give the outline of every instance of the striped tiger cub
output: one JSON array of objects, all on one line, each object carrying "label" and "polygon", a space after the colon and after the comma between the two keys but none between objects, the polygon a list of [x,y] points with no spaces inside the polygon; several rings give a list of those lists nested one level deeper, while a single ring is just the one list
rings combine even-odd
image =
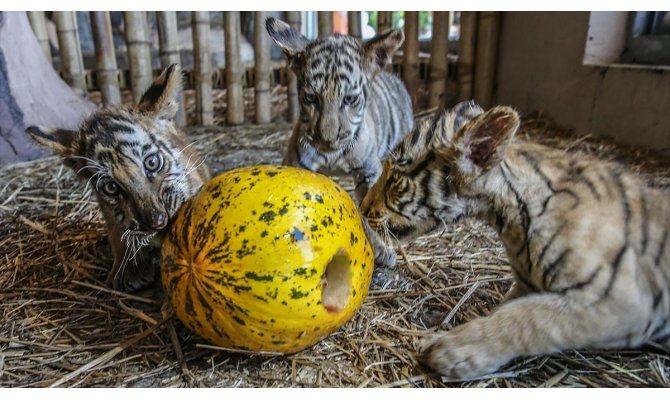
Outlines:
[{"label": "striped tiger cub", "polygon": [[93,187],[106,224],[114,258],[113,266],[108,275],[107,284],[118,290],[136,291],[153,281],[159,259],[158,254],[166,227],[183,202],[198,191],[209,178],[209,172],[201,157],[189,143],[188,139],[172,121],[177,109],[176,97],[181,85],[181,69],[175,64],[165,70],[146,91],[137,105],[129,107],[110,107],[99,109],[83,122],[78,131],[71,131],[34,126],[28,127],[26,131],[33,140],[61,156],[64,164],[74,170],[78,178]]},{"label": "striped tiger cub", "polygon": [[418,126],[404,140],[385,164],[383,174],[362,202],[362,211],[382,236],[406,241],[467,217],[475,217],[486,221],[497,230],[506,250],[515,280],[503,304],[489,316],[481,317],[426,339],[421,345],[423,362],[449,378],[471,379],[496,370],[515,358],[581,348],[615,348],[638,347],[650,341],[670,342],[670,193],[651,188],[619,165],[514,139],[519,123],[519,115],[509,107],[495,107],[486,112],[469,101]]},{"label": "striped tiger cub", "polygon": [[[359,204],[371,185],[378,179],[382,169],[381,161],[412,127],[413,117],[411,99],[402,81],[396,76],[384,70],[385,66],[390,63],[394,52],[400,47],[405,38],[402,30],[394,30],[376,37],[364,43],[351,36],[333,34],[311,41],[284,22],[269,17],[266,21],[267,32],[284,53],[291,68],[297,76],[300,108],[300,119],[295,125],[284,155],[283,164],[294,166],[330,175],[348,175],[353,177],[355,185],[354,199]],[[370,228],[364,219],[364,225],[375,252],[375,265],[380,266],[391,266],[395,264],[395,255]]]},{"label": "striped tiger cub", "polygon": [[297,76],[300,108],[300,118],[294,128],[282,163],[328,174],[345,174],[353,176],[356,186],[355,193],[359,204],[369,187],[378,178],[382,169],[381,161],[388,153],[411,128],[413,123],[413,114],[410,96],[401,80],[383,69],[404,40],[403,30],[394,30],[363,43],[351,36],[333,34],[311,41],[285,23],[269,17],[266,22],[266,29],[271,37],[286,55],[289,65]]}]

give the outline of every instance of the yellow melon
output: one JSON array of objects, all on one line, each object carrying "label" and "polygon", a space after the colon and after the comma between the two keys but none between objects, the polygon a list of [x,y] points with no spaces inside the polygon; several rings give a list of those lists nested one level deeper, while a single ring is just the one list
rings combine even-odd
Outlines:
[{"label": "yellow melon", "polygon": [[272,351],[291,353],[312,345],[340,327],[354,315],[366,297],[374,265],[372,248],[367,238],[356,206],[348,194],[330,178],[305,170],[282,166],[252,166],[229,171],[216,177],[206,184],[199,193],[184,204],[164,240],[161,259],[161,271],[164,287],[178,318],[195,332],[217,345],[239,349]]}]

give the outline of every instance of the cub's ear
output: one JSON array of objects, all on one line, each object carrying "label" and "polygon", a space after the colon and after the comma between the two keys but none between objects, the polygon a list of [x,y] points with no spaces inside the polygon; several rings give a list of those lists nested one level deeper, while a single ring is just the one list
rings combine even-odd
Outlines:
[{"label": "cub's ear", "polygon": [[49,149],[54,153],[62,157],[66,157],[72,154],[74,140],[76,136],[77,132],[68,130],[40,127],[42,126],[31,126],[26,128],[26,132],[31,139],[40,145]]},{"label": "cub's ear", "polygon": [[136,107],[140,111],[154,115],[159,118],[170,119],[174,117],[177,111],[178,105],[177,97],[182,85],[182,74],[181,69],[178,64],[172,64],[157,77],[152,84],[143,95]]},{"label": "cub's ear", "polygon": [[292,66],[295,66],[297,57],[302,53],[310,42],[306,37],[286,23],[271,17],[266,19],[266,29],[269,35],[284,53]]},{"label": "cub's ear", "polygon": [[478,175],[495,167],[503,160],[507,147],[520,125],[520,119],[518,113],[510,107],[498,106],[478,116],[465,124],[455,135],[452,147],[452,156],[462,174],[473,174]]},{"label": "cub's ear", "polygon": [[76,139],[79,131],[74,131],[36,126],[31,126],[26,128],[26,132],[31,139],[40,145],[46,147],[54,153],[62,158],[64,164],[79,173],[83,163],[82,158],[75,156],[79,151]]},{"label": "cub's ear", "polygon": [[436,149],[448,148],[452,146],[453,140],[456,134],[465,124],[484,112],[484,110],[472,100],[461,102],[449,109],[445,109],[442,113],[435,117],[433,130],[435,134],[432,139],[432,147]]},{"label": "cub's ear", "polygon": [[392,62],[392,55],[397,51],[404,41],[404,34],[402,30],[396,29],[375,37],[371,39],[364,44],[364,53],[366,58],[371,65],[382,68]]}]

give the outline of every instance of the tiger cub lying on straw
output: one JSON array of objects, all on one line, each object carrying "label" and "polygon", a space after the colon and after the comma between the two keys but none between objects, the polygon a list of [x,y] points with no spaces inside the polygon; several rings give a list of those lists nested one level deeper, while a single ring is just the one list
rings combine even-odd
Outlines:
[{"label": "tiger cub lying on straw", "polygon": [[71,131],[31,126],[26,131],[32,139],[61,156],[65,165],[73,169],[80,180],[92,184],[106,223],[114,257],[114,263],[106,281],[116,289],[131,291],[139,289],[152,281],[159,261],[158,253],[165,228],[185,200],[195,194],[209,177],[209,172],[201,157],[189,143],[188,138],[180,131],[172,120],[177,110],[176,96],[181,85],[181,69],[176,65],[171,65],[155,80],[136,106],[102,108],[90,116],[77,131]]},{"label": "tiger cub lying on straw", "polygon": [[446,332],[437,334],[421,343],[422,359],[429,367],[450,378],[471,379],[496,370],[516,357],[551,353],[566,349],[638,347],[650,341],[667,342],[670,336],[670,194],[649,187],[616,164],[512,139],[519,126],[519,115],[510,107],[495,107],[486,112],[469,101],[414,128],[385,163],[383,174],[362,203],[362,211],[382,237],[394,236],[403,242],[466,217],[475,217],[485,220],[496,229],[505,246],[515,281],[503,304],[489,316],[478,318]]}]

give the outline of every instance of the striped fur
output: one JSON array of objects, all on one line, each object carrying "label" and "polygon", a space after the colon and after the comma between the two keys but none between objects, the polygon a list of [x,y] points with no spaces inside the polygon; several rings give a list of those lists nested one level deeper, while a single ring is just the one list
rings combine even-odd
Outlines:
[{"label": "striped fur", "polygon": [[107,280],[116,289],[131,291],[139,289],[152,281],[159,260],[157,256],[165,228],[185,200],[197,192],[204,182],[209,179],[209,172],[202,157],[191,147],[187,138],[177,127],[172,120],[176,112],[176,96],[181,84],[181,71],[177,65],[172,65],[157,78],[135,107],[112,107],[100,109],[83,122],[78,131],[70,131],[32,126],[26,130],[30,137],[62,157],[64,164],[73,169],[79,179],[93,187],[106,224],[114,256],[114,263]]},{"label": "striped fur", "polygon": [[516,357],[551,353],[567,349],[638,347],[651,341],[668,342],[670,333],[670,194],[647,186],[637,177],[616,164],[512,139],[520,123],[517,113],[509,107],[497,107],[485,112],[473,103],[465,103],[429,122],[419,125],[404,141],[396,153],[384,166],[383,175],[364,200],[362,210],[372,226],[386,236],[406,241],[466,217],[482,218],[497,230],[507,251],[515,282],[504,303],[489,316],[476,319],[422,342],[423,358],[427,365],[450,378],[469,379],[494,371]]},{"label": "striped fur", "polygon": [[390,62],[392,54],[403,42],[404,36],[401,30],[391,31],[375,38],[364,44],[354,37],[337,34],[321,37],[311,42],[284,22],[271,18],[266,21],[267,32],[284,52],[292,69],[297,74],[300,105],[300,119],[295,126],[284,157],[284,164],[296,166],[328,174],[345,174],[354,176],[358,203],[362,199],[371,184],[377,180],[381,171],[381,161],[411,127],[413,114],[410,97],[402,82],[395,76],[383,70],[384,66]]}]

